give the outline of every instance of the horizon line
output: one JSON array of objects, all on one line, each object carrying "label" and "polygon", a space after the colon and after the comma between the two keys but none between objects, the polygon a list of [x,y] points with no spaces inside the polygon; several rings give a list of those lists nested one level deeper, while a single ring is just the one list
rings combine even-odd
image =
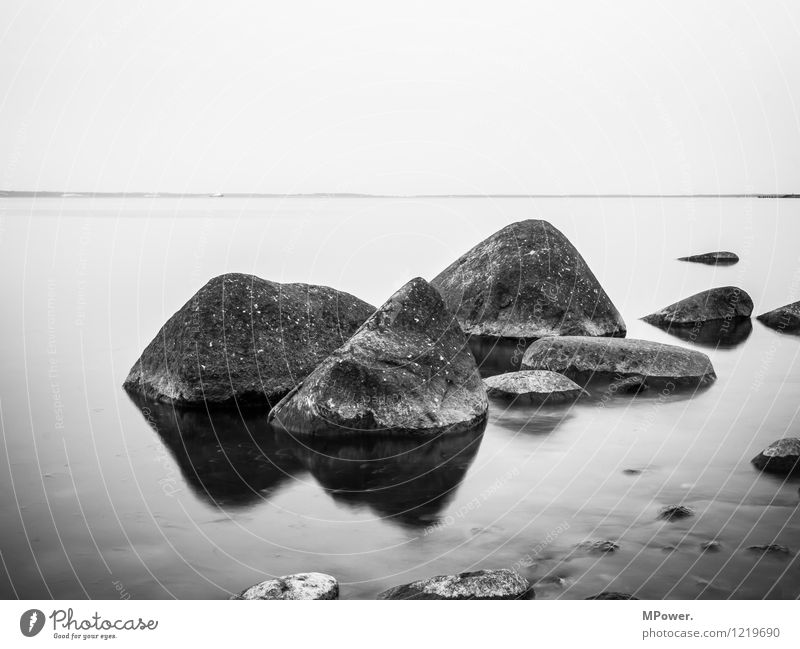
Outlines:
[{"label": "horizon line", "polygon": [[101,192],[40,190],[0,190],[0,197],[93,198],[115,197],[152,198],[333,198],[411,199],[428,198],[800,198],[800,193],[768,192],[724,193],[671,193],[667,194],[643,193],[526,193],[519,194],[501,193],[468,194],[452,193],[424,194],[376,194],[356,192],[269,193],[265,192],[232,192],[228,193],[216,192],[143,192],[105,191]]}]

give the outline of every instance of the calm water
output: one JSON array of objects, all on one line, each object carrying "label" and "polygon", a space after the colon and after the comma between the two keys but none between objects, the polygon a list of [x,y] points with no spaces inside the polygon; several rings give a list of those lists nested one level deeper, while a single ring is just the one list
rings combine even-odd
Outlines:
[{"label": "calm water", "polygon": [[[736,284],[751,293],[758,313],[800,298],[800,201],[743,199],[355,199],[90,199],[0,200],[0,261],[2,301],[0,400],[4,460],[0,465],[0,596],[117,598],[121,589],[132,598],[222,598],[268,576],[315,569],[340,578],[343,598],[370,598],[387,587],[422,577],[479,568],[516,567],[537,583],[538,598],[581,598],[609,588],[648,598],[795,598],[800,596],[800,482],[761,475],[748,460],[775,438],[800,435],[800,337],[781,335],[756,323],[723,349],[702,347],[713,359],[720,380],[700,393],[602,399],[598,394],[572,407],[514,407],[493,403],[486,429],[417,446],[400,442],[303,445],[269,428],[258,414],[205,416],[132,401],[119,387],[132,363],[166,319],[211,276],[230,271],[249,272],[271,280],[329,284],[378,305],[412,276],[432,277],[476,242],[512,221],[534,217],[550,219],[578,247],[627,321],[629,336],[692,346],[636,319],[691,293],[716,285]],[[733,249],[743,260],[733,267],[711,267],[674,261],[677,256],[715,249]],[[697,516],[674,524],[656,520],[659,507],[680,502],[694,507]],[[617,553],[597,556],[574,550],[586,539],[610,539],[621,545]],[[761,555],[747,550],[747,545],[775,542],[791,547],[792,556]],[[700,544],[714,538],[722,543],[719,552],[702,552]]]}]

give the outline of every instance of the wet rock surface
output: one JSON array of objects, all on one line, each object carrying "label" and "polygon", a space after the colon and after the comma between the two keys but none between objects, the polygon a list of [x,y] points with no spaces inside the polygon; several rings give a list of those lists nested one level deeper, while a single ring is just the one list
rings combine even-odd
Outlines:
[{"label": "wet rock surface", "polygon": [[766,554],[785,555],[791,555],[791,551],[786,545],[771,543],[769,544],[760,544],[748,546],[748,551],[758,552]]},{"label": "wet rock surface", "polygon": [[600,338],[569,336],[545,338],[534,343],[525,351],[522,363],[522,369],[549,370],[563,374],[579,383],[589,379],[595,375],[620,377],[637,376],[643,377],[650,383],[682,385],[696,385],[710,382],[717,378],[710,360],[704,353],[679,347],[637,339]]},{"label": "wet rock surface", "polygon": [[676,521],[688,518],[694,515],[694,511],[689,507],[681,505],[670,505],[662,508],[659,512],[658,518],[662,520],[671,521]]},{"label": "wet rock surface", "polygon": [[526,370],[498,375],[484,379],[488,396],[495,398],[512,401],[518,400],[538,404],[555,404],[573,401],[587,393],[584,389],[563,375],[554,372],[543,370]]},{"label": "wet rock surface", "polygon": [[515,571],[507,569],[486,570],[434,577],[391,588],[379,594],[377,599],[390,600],[499,600],[532,599],[535,595],[527,579]]},{"label": "wet rock surface", "polygon": [[608,540],[597,540],[591,539],[580,543],[576,547],[577,550],[590,554],[594,554],[601,555],[616,552],[620,547],[618,543]]},{"label": "wet rock surface", "polygon": [[678,260],[683,261],[707,264],[710,265],[731,265],[736,263],[739,261],[739,257],[735,253],[727,251],[716,251],[712,252],[704,253],[688,256],[678,258]]},{"label": "wet rock surface", "polygon": [[752,464],[764,472],[786,475],[800,475],[800,439],[796,438],[782,438],[772,443],[760,453],[751,460]]},{"label": "wet rock surface", "polygon": [[133,366],[123,385],[127,391],[181,406],[272,406],[309,374],[317,364],[349,338],[374,311],[374,307],[349,294],[327,287],[304,284],[279,284],[250,275],[230,273],[212,279],[167,321]]},{"label": "wet rock surface", "polygon": [[797,334],[800,333],[800,301],[798,301],[778,308],[762,314],[756,317],[759,321],[772,328],[782,332]]},{"label": "wet rock surface", "polygon": [[726,321],[733,322],[737,320],[750,317],[753,309],[753,302],[749,295],[741,288],[729,286],[706,290],[683,299],[642,318],[645,322],[664,328],[690,327],[698,323],[705,323],[713,321]]},{"label": "wet rock surface", "polygon": [[580,254],[564,235],[548,222],[541,220],[526,220],[509,225],[475,246],[432,280],[450,309],[455,313],[464,331],[471,335],[524,338],[529,341],[551,335],[624,336],[626,329],[623,319]]},{"label": "wet rock surface", "polygon": [[405,285],[377,310],[349,340],[326,359],[291,393],[270,412],[270,422],[294,433],[337,436],[367,432],[391,434],[416,434],[463,430],[476,424],[485,417],[488,407],[487,396],[474,359],[462,331],[435,288],[419,277]]},{"label": "wet rock surface", "polygon": [[608,389],[610,393],[629,394],[636,394],[650,389],[645,377],[638,375],[631,375],[633,376],[623,377],[611,382]]},{"label": "wet rock surface", "polygon": [[265,581],[252,586],[243,591],[238,595],[230,598],[240,600],[334,600],[339,598],[339,583],[334,577],[321,573],[311,572],[309,573],[299,573]]}]

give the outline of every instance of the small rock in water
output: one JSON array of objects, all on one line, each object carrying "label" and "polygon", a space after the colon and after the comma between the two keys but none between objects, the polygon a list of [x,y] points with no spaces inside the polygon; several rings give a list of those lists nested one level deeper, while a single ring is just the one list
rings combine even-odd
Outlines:
[{"label": "small rock in water", "polygon": [[625,475],[640,475],[643,471],[639,469],[625,469],[621,472]]},{"label": "small rock in water", "polygon": [[534,592],[527,579],[515,571],[507,569],[482,570],[451,575],[438,576],[391,588],[379,594],[377,599],[388,600],[422,599],[451,600],[497,600],[534,599]]},{"label": "small rock in water", "polygon": [[680,327],[690,327],[697,324],[720,320],[725,321],[735,321],[742,318],[749,318],[753,309],[753,302],[749,295],[742,289],[734,286],[726,286],[703,291],[681,300],[641,319],[646,322],[663,328]]},{"label": "small rock in water", "polygon": [[250,587],[230,599],[243,600],[331,600],[338,599],[339,593],[338,581],[332,576],[321,573],[313,572],[309,573],[299,573],[265,581]]},{"label": "small rock in water", "polygon": [[739,257],[735,253],[727,251],[715,251],[706,253],[699,254],[678,258],[678,260],[683,261],[700,263],[712,265],[731,265],[736,263],[739,261]]},{"label": "small rock in water", "polygon": [[768,326],[782,332],[791,333],[800,333],[800,301],[799,301],[778,308],[757,316],[758,320]]},{"label": "small rock in water", "polygon": [[712,552],[716,552],[720,550],[721,546],[720,542],[715,540],[705,542],[701,544],[701,548],[705,551]]},{"label": "small rock in water", "polygon": [[587,600],[636,600],[640,599],[633,595],[625,593],[612,591],[605,591],[598,594],[585,598]]},{"label": "small rock in water", "polygon": [[629,394],[635,394],[650,389],[644,376],[634,375],[614,380],[609,386],[608,391],[612,393]]},{"label": "small rock in water", "polygon": [[577,545],[576,547],[587,552],[594,554],[602,554],[613,553],[621,547],[616,543],[609,540],[587,540]]},{"label": "small rock in water", "polygon": [[490,397],[516,401],[526,401],[536,404],[553,404],[571,401],[587,394],[585,390],[568,378],[558,373],[544,370],[526,370],[497,375],[484,379],[484,384]]},{"label": "small rock in water", "polygon": [[779,554],[790,555],[791,551],[786,545],[774,544],[766,544],[752,545],[748,547],[748,550],[756,552],[761,552],[767,554]]},{"label": "small rock in water", "polygon": [[691,508],[681,505],[674,505],[672,506],[668,506],[661,509],[658,518],[663,520],[674,521],[684,519],[693,516],[694,512]]},{"label": "small rock in water", "polygon": [[786,475],[796,474],[800,473],[800,439],[796,438],[783,438],[774,442],[751,460],[752,464],[764,472]]}]

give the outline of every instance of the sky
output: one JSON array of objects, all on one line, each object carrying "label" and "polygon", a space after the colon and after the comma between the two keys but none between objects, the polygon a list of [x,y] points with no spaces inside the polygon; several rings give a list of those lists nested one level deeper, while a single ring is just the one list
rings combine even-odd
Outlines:
[{"label": "sky", "polygon": [[0,190],[276,193],[355,192],[383,194],[679,193],[800,192],[800,1],[737,1],[397,2],[247,2],[72,0],[4,0],[0,5]]}]

